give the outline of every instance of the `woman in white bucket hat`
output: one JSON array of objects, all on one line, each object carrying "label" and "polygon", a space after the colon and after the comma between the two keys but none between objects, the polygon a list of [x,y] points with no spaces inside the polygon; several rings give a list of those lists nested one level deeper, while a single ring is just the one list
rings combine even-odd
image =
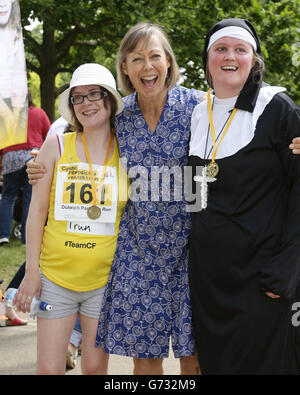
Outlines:
[{"label": "woman in white bucket hat", "polygon": [[[26,273],[15,298],[17,307],[24,312],[29,311],[32,297],[36,296],[53,306],[51,311],[41,311],[37,314],[38,342],[37,374],[61,374],[65,373],[67,345],[79,311],[82,329],[82,354],[81,363],[83,374],[107,374],[108,355],[101,349],[94,347],[101,303],[111,266],[117,242],[118,229],[123,209],[127,200],[127,177],[123,168],[119,166],[119,153],[118,146],[114,133],[114,116],[123,110],[123,102],[116,88],[115,80],[109,70],[99,64],[84,64],[75,70],[69,88],[60,95],[59,102],[60,113],[74,128],[75,132],[49,137],[37,156],[37,162],[42,162],[46,168],[46,174],[38,184],[33,186],[32,197],[27,223],[27,244]],[[44,225],[48,214],[48,221],[44,230]]]}]

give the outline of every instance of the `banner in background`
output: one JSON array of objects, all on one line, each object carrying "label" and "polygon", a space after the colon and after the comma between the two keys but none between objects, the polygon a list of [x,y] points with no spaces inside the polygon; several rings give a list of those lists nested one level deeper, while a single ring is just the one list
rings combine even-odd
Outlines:
[{"label": "banner in background", "polygon": [[27,141],[27,116],[28,112],[27,93],[27,83],[26,66],[21,23],[20,13],[20,9],[18,0],[0,0],[0,149],[13,145],[23,143]]}]

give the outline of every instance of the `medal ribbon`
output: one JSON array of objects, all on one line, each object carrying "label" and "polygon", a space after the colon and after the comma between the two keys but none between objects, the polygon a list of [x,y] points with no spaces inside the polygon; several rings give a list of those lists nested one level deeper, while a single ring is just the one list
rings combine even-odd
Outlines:
[{"label": "medal ribbon", "polygon": [[227,124],[221,136],[217,145],[216,147],[216,138],[214,126],[213,121],[212,107],[211,104],[210,91],[212,90],[211,87],[208,91],[207,99],[207,103],[209,120],[210,127],[212,138],[213,149],[212,154],[212,159],[211,163],[214,163],[216,157],[217,151],[220,145],[228,130],[233,119],[236,114],[238,108],[234,108],[229,119],[228,120]]},{"label": "medal ribbon", "polygon": [[[96,206],[97,201],[96,190],[96,186],[95,182],[94,173],[92,167],[91,159],[89,153],[85,137],[84,132],[82,132],[82,139],[84,147],[84,149],[89,168],[90,175],[92,188],[92,198],[93,196],[92,206]],[[104,183],[106,168],[111,147],[113,133],[111,132],[110,134],[108,146],[105,157],[103,170],[99,186],[101,192],[103,181]]]}]

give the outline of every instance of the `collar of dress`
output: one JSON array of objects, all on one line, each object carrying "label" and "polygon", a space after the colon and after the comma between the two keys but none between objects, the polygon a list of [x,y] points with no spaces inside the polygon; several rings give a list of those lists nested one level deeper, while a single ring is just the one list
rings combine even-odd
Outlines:
[{"label": "collar of dress", "polygon": [[[128,96],[127,97],[126,106],[128,110],[133,111],[140,111],[140,109],[137,100],[137,92],[135,91],[134,93]],[[172,106],[175,102],[176,104],[176,100],[174,101],[174,97],[172,100],[172,96],[169,92],[173,89],[172,88],[167,91],[167,98],[165,106],[166,106],[166,103],[169,107]]]}]

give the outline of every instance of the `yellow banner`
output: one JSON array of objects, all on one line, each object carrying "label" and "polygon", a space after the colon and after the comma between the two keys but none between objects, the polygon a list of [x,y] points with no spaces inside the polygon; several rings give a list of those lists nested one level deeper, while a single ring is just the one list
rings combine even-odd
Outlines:
[{"label": "yellow banner", "polygon": [[27,84],[26,66],[19,6],[18,0],[1,0],[0,27],[0,149],[17,144],[25,143],[27,140],[27,120],[28,112],[27,95],[28,91]]}]

